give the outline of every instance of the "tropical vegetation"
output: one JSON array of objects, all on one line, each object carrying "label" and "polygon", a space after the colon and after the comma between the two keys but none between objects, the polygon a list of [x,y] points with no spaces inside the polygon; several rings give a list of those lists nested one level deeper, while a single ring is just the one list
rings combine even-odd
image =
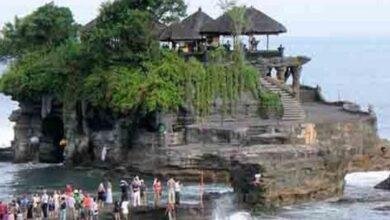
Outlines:
[{"label": "tropical vegetation", "polygon": [[[86,29],[75,23],[71,11],[67,8],[59,7],[52,3],[45,5],[23,18],[15,18],[15,22],[4,25],[0,39],[0,56],[8,56],[13,58],[13,62],[0,80],[0,91],[11,96],[18,101],[28,100],[39,101],[43,95],[50,95],[62,103],[68,108],[74,107],[77,102],[86,102],[97,108],[109,109],[120,114],[161,112],[174,111],[180,108],[184,108],[202,118],[206,118],[211,112],[211,108],[215,100],[221,100],[222,106],[220,110],[222,115],[234,115],[237,103],[244,92],[249,92],[260,101],[277,106],[278,98],[262,92],[257,80],[259,72],[247,64],[237,39],[235,42],[236,49],[230,54],[219,48],[209,54],[209,61],[206,65],[194,59],[186,61],[176,53],[160,48],[154,29],[157,24],[175,21],[186,15],[186,6],[182,0],[148,0],[142,1],[116,0],[102,5],[99,16],[95,19],[93,27]],[[230,8],[232,16],[242,19],[240,8]],[[236,24],[239,29],[245,22],[237,20]]]}]

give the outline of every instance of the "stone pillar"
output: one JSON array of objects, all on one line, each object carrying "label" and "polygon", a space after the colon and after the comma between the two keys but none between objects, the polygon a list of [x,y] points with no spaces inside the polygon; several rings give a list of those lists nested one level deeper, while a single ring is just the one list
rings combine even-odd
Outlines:
[{"label": "stone pillar", "polygon": [[293,82],[292,86],[295,96],[299,101],[300,95],[300,80],[302,68],[301,66],[296,66],[292,67]]},{"label": "stone pillar", "polygon": [[41,131],[41,125],[40,110],[39,106],[32,103],[20,103],[20,109],[13,112],[9,119],[13,122],[15,122],[14,131],[14,139],[12,142],[12,146],[14,150],[14,162],[28,162],[37,159],[37,149],[33,149],[30,143],[30,138],[34,136],[39,138],[42,136]]},{"label": "stone pillar", "polygon": [[292,69],[291,71],[291,67],[288,67],[286,70],[284,77],[284,83],[286,83],[291,75]]},{"label": "stone pillar", "polygon": [[283,66],[281,67],[276,67],[277,74],[277,78],[280,82],[284,83],[285,81],[285,75],[287,68],[288,67]]}]

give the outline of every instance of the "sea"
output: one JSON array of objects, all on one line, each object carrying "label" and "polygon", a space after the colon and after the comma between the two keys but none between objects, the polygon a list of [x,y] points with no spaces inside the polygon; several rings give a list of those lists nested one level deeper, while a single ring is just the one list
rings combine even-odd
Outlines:
[{"label": "sea", "polygon": [[[285,49],[285,54],[294,56],[301,55],[311,57],[311,61],[303,67],[302,78],[302,83],[311,86],[320,86],[326,98],[330,101],[346,100],[355,102],[366,110],[368,105],[373,105],[378,118],[378,132],[382,138],[390,138],[390,97],[389,99],[390,69],[385,65],[390,64],[390,39],[370,37],[363,38],[309,37],[285,37],[271,37],[271,49],[282,45]],[[232,219],[320,219],[328,220],[333,219],[360,219],[364,220],[377,219],[390,219],[390,211],[378,211],[379,208],[390,204],[390,192],[374,189],[373,186],[390,175],[389,171],[380,172],[352,173],[347,175],[344,196],[340,201],[324,201],[294,206],[285,207],[275,212],[257,216],[251,216],[247,212],[238,210],[228,205],[215,206],[215,220]],[[82,171],[65,171],[55,165],[17,165],[2,161],[0,165],[0,172],[3,176],[0,180],[0,199],[8,197],[27,188],[32,188],[47,184],[58,185],[64,184],[64,180],[70,180],[74,179],[92,188],[97,179],[95,174],[91,173],[84,175]],[[10,146],[10,142],[13,138],[13,125],[8,119],[12,111],[18,108],[18,103],[14,102],[8,97],[0,94],[0,147]],[[229,186],[209,186],[210,191],[230,191]],[[189,195],[195,195],[196,185],[189,185],[186,189]],[[0,74],[6,67],[6,63],[0,63]],[[193,197],[186,197],[187,202],[193,202]],[[265,42],[263,39],[260,46],[264,46]]]}]

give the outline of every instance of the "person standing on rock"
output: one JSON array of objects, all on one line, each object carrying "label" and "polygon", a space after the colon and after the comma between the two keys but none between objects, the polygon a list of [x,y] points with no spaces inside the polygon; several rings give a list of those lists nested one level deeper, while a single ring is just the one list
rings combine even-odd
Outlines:
[{"label": "person standing on rock", "polygon": [[78,219],[80,215],[82,207],[82,193],[80,192],[81,190],[80,191],[76,189],[75,191],[74,189],[73,197],[75,201],[75,218]]},{"label": "person standing on rock", "polygon": [[58,218],[60,213],[60,206],[61,200],[60,195],[58,191],[54,191],[53,197],[55,204],[55,214],[56,218]]},{"label": "person standing on rock", "polygon": [[87,220],[91,220],[93,213],[92,214],[93,202],[94,202],[92,197],[87,193],[86,193],[83,199],[83,203],[84,215],[85,215]]},{"label": "person standing on rock", "polygon": [[51,195],[49,198],[48,208],[49,212],[49,219],[53,219],[57,217],[56,215],[55,217],[55,201],[53,196]]},{"label": "person standing on rock", "polygon": [[128,193],[129,185],[125,180],[121,180],[120,183],[121,195],[121,201],[127,201],[129,200]]},{"label": "person standing on rock", "polygon": [[141,179],[140,182],[140,187],[141,205],[145,206],[149,205],[147,203],[147,187],[143,179]]},{"label": "person standing on rock", "polygon": [[66,211],[67,207],[65,199],[65,196],[63,196],[61,197],[60,210],[60,220],[65,220],[67,219],[67,215]]},{"label": "person standing on rock", "polygon": [[180,181],[181,180],[177,180],[175,183],[175,203],[176,205],[180,205],[180,196],[182,185]]},{"label": "person standing on rock", "polygon": [[[30,202],[28,198],[27,199],[27,194],[24,194],[21,200],[20,201],[20,207],[23,214],[23,217],[26,218],[27,218],[27,210],[29,202]],[[0,219],[2,219],[1,217]]]},{"label": "person standing on rock", "polygon": [[[26,219],[29,220],[33,219],[33,205],[32,201],[29,201],[27,208],[27,215]],[[58,218],[58,216],[55,216],[55,218]]]},{"label": "person standing on rock", "polygon": [[106,180],[105,188],[106,190],[106,199],[105,203],[108,204],[112,204],[113,202],[112,189],[112,185],[110,180]]},{"label": "person standing on rock", "polygon": [[102,208],[104,205],[105,200],[106,202],[106,191],[103,183],[100,183],[98,189],[98,202],[99,208]]},{"label": "person standing on rock", "polygon": [[41,217],[42,212],[41,207],[41,200],[39,196],[37,195],[39,194],[35,194],[33,197],[33,208],[34,218],[36,219],[40,219]]},{"label": "person standing on rock", "polygon": [[153,188],[154,194],[154,203],[155,207],[157,207],[161,204],[160,203],[162,192],[162,186],[161,182],[158,178],[154,178]]},{"label": "person standing on rock", "polygon": [[168,204],[175,204],[175,180],[172,178],[170,178],[167,183],[168,191]]},{"label": "person standing on rock", "polygon": [[48,211],[49,197],[45,189],[42,196],[42,204],[41,206],[43,214],[44,219],[47,219],[48,215]]},{"label": "person standing on rock", "polygon": [[69,214],[67,214],[70,218],[75,219],[76,215],[75,205],[76,203],[74,196],[75,195],[70,195],[72,196],[66,196],[66,197],[65,201],[66,199],[67,213]]},{"label": "person standing on rock", "polygon": [[138,176],[136,176],[133,181],[132,184],[133,200],[133,207],[136,207],[141,206],[141,202],[140,193],[141,184]]}]

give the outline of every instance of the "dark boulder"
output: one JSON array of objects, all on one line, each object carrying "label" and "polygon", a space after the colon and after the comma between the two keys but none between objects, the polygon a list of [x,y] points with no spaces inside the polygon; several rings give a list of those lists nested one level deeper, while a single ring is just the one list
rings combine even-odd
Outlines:
[{"label": "dark boulder", "polygon": [[8,162],[13,160],[13,149],[11,148],[0,148],[0,162]]},{"label": "dark boulder", "polygon": [[374,188],[379,189],[390,190],[390,175],[389,177],[375,186]]}]

